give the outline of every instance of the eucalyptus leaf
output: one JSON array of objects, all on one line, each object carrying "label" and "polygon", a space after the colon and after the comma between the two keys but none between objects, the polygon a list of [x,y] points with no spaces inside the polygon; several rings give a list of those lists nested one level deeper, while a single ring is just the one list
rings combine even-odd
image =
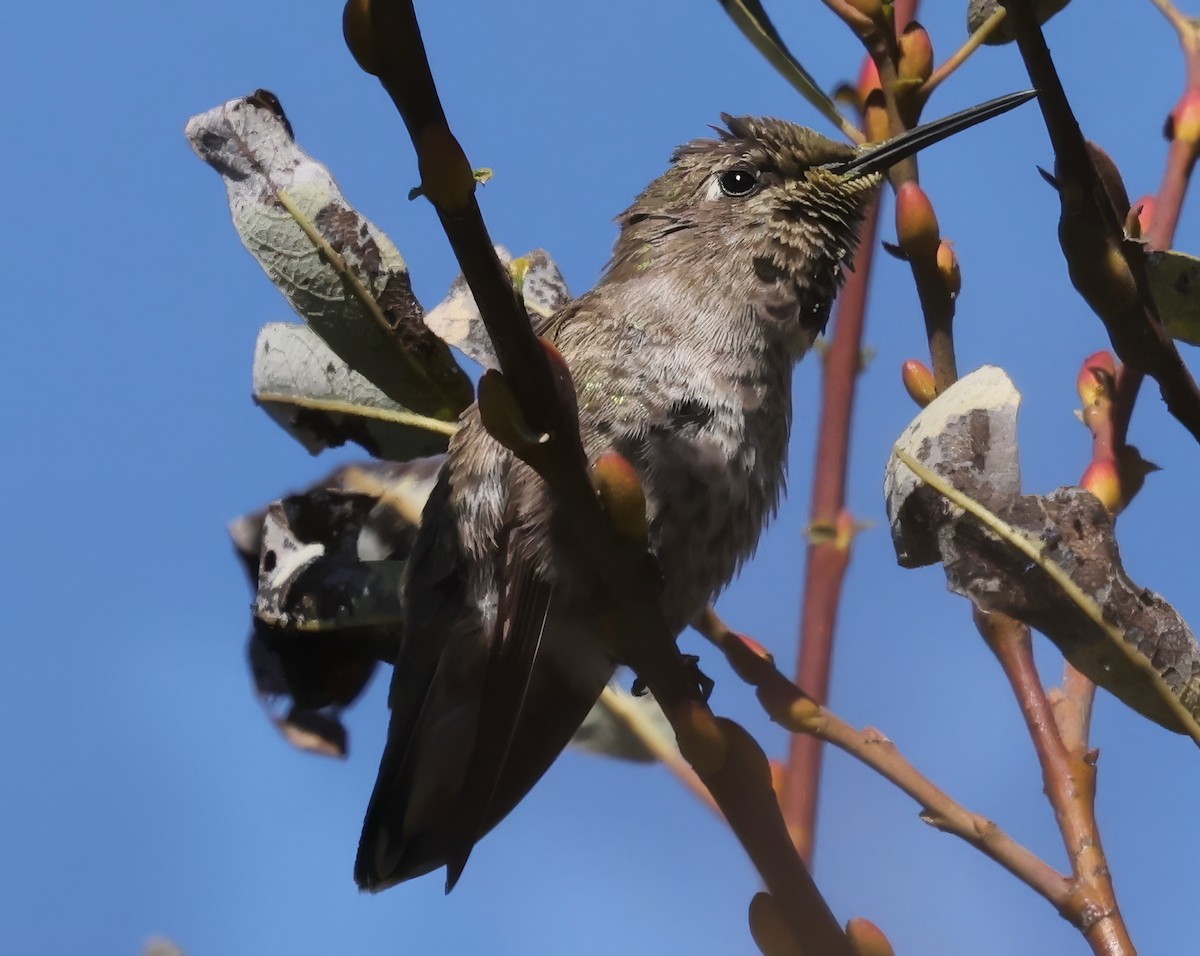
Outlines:
[{"label": "eucalyptus leaf", "polygon": [[301,317],[342,360],[394,401],[423,415],[452,421],[474,399],[471,384],[441,340],[426,327],[401,254],[383,232],[349,205],[329,171],[296,145],[291,127],[275,95],[262,89],[191,118],[185,132],[195,152],[223,178],[236,231],[244,244]]}]

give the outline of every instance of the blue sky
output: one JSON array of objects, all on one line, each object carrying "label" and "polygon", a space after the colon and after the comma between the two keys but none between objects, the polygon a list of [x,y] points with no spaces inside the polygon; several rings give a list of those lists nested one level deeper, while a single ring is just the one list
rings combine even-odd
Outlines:
[{"label": "blue sky", "polygon": [[[67,0],[52,7],[9,3],[0,14],[0,78],[5,84],[1,254],[6,280],[4,440],[6,752],[0,767],[0,950],[20,954],[131,953],[156,932],[202,954],[751,952],[743,913],[757,881],[732,837],[664,772],[570,753],[479,849],[452,897],[432,877],[370,898],[357,893],[349,873],[386,723],[382,682],[349,715],[352,755],[340,763],[290,751],[257,709],[243,661],[248,592],[225,535],[226,520],[322,474],[353,451],[312,458],[250,403],[250,361],[259,325],[289,317],[288,307],[236,240],[218,179],[193,156],[181,132],[187,117],[260,86],[277,92],[305,148],[332,168],[350,200],[389,232],[407,257],[419,297],[436,303],[457,269],[429,208],[404,199],[417,176],[403,127],[376,82],[356,69],[340,38],[341,5],[247,2],[86,4]],[[625,0],[583,6],[535,0],[519,4],[418,4],[448,113],[473,162],[497,170],[480,197],[494,237],[516,251],[549,248],[577,292],[594,282],[615,234],[610,220],[661,169],[674,145],[703,134],[722,110],[820,121],[753,52],[713,3]],[[923,353],[919,311],[905,267],[880,257],[853,457],[852,508],[874,527],[859,538],[842,618],[831,704],[851,722],[881,727],[938,783],[1061,866],[1063,857],[1028,741],[997,669],[938,570],[900,571],[883,528],[881,480],[887,449],[914,411],[898,385],[900,361]],[[1067,282],[1055,238],[1057,202],[1034,168],[1053,161],[1036,109],[1028,107],[938,147],[922,160],[923,180],[964,267],[958,324],[961,368],[1003,365],[1026,396],[1021,428],[1027,491],[1075,482],[1088,460],[1088,436],[1072,416],[1077,365],[1107,340]],[[840,918],[863,914],[885,928],[900,952],[1056,955],[1086,948],[1049,906],[969,848],[922,825],[910,800],[836,753],[827,762],[815,874]],[[1194,810],[1200,767],[1195,748],[1101,695],[1095,721],[1103,833],[1123,910],[1143,953],[1183,952],[1192,934],[1180,908],[1196,897]],[[1183,80],[1175,38],[1148,1],[1066,11],[1047,32],[1084,129],[1114,155],[1134,196],[1156,189],[1166,148],[1159,130]],[[1193,501],[1198,448],[1148,388],[1135,416],[1132,441],[1164,468],[1120,522],[1122,553],[1133,577],[1199,619]],[[798,374],[790,499],[749,567],[719,604],[728,620],[792,660],[817,371],[808,361]],[[792,47],[825,85],[856,75],[860,55],[850,35],[817,3],[768,5]],[[932,100],[930,117],[1027,85],[1014,49],[984,50]],[[717,681],[714,706],[746,723],[775,755],[786,745],[749,694],[693,635],[684,637]],[[962,13],[932,2],[924,19],[942,56],[962,39]],[[1189,205],[1176,244],[1196,253],[1200,232]],[[1057,652],[1040,643],[1045,673],[1059,674]]]}]

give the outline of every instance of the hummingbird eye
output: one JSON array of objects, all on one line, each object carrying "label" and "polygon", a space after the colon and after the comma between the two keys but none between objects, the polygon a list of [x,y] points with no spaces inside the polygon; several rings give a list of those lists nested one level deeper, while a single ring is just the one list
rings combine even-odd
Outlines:
[{"label": "hummingbird eye", "polygon": [[737,167],[726,171],[721,174],[718,181],[722,192],[726,195],[732,197],[744,197],[755,191],[759,184],[757,171],[743,167]]}]

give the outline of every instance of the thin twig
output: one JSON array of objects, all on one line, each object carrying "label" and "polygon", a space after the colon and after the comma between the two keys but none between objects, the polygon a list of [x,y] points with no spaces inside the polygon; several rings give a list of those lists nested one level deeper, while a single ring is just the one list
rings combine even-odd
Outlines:
[{"label": "thin twig", "polygon": [[1068,902],[1070,881],[1008,835],[992,821],[963,807],[915,768],[882,732],[872,729],[858,730],[808,696],[778,670],[771,658],[756,643],[731,630],[715,613],[709,613],[694,625],[723,652],[738,675],[757,690],[758,696],[769,716],[791,733],[812,735],[849,754],[905,792],[921,806],[921,819],[935,828],[954,835],[976,847],[1061,910]]},{"label": "thin twig", "polygon": [[921,95],[927,99],[940,84],[957,70],[979,47],[985,43],[1004,21],[1006,13],[1003,7],[998,7],[971,35],[955,53],[934,70],[928,79],[921,85]]}]

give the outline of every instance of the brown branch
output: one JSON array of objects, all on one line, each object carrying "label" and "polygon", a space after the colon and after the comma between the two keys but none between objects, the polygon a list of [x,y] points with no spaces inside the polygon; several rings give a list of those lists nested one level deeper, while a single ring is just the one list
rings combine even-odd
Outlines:
[{"label": "brown branch", "polygon": [[[815,451],[814,477],[809,524],[810,540],[807,556],[795,683],[807,688],[817,701],[827,702],[838,608],[852,542],[851,517],[845,510],[850,434],[856,388],[861,367],[867,298],[879,220],[879,199],[870,206],[862,227],[862,243],[853,269],[839,297],[833,338],[824,356],[820,420]],[[803,858],[811,864],[821,769],[821,740],[808,734],[791,737],[781,800],[791,836]]]},{"label": "brown branch", "polygon": [[1075,707],[1086,701],[1086,711],[1059,713],[1071,736],[1072,750],[1065,745],[1055,712],[1035,669],[1029,627],[1005,615],[975,610],[975,624],[1000,663],[1012,687],[1033,742],[1042,771],[1045,792],[1054,811],[1072,869],[1071,889],[1059,906],[1060,913],[1083,933],[1097,956],[1133,956],[1136,952],[1118,908],[1095,816],[1095,754],[1086,750],[1086,728],[1092,694],[1068,673],[1077,697],[1063,696]]},{"label": "brown branch", "polygon": [[991,858],[1062,911],[1069,905],[1071,882],[1006,833],[992,821],[963,807],[916,769],[884,734],[874,729],[856,729],[804,693],[777,669],[761,646],[728,628],[715,614],[709,613],[695,626],[723,652],[738,675],[756,689],[759,700],[770,717],[792,733],[811,735],[844,751],[897,786],[921,806],[921,819],[931,826],[961,838]]},{"label": "brown branch", "polygon": [[1055,688],[1048,692],[1054,717],[1063,746],[1074,760],[1092,760],[1088,746],[1092,709],[1097,688],[1093,682],[1068,663],[1064,667],[1062,688]]},{"label": "brown branch", "polygon": [[1062,208],[1059,235],[1072,283],[1104,323],[1115,350],[1124,363],[1156,379],[1168,410],[1200,441],[1200,391],[1158,317],[1149,288],[1141,244],[1125,238],[1124,227],[1128,204],[1114,166],[1086,143],[1066,97],[1044,39],[1027,0],[1003,0],[1028,72],[1039,93],[1039,101],[1056,157],[1056,174]]},{"label": "brown branch", "polygon": [[612,610],[618,624],[616,652],[652,690],[676,732],[681,751],[714,797],[807,953],[850,956],[850,945],[790,841],[772,786],[768,761],[756,743],[737,724],[713,716],[664,623],[648,574],[644,543],[620,538],[597,498],[579,436],[574,391],[564,362],[535,337],[521,302],[495,253],[474,196],[475,180],[468,160],[451,132],[433,80],[411,0],[349,0],[344,19],[346,38],[359,64],[378,77],[402,116],[416,150],[424,194],[433,203],[493,342],[501,371],[491,381],[508,389],[528,427],[545,438],[515,451],[545,479],[577,538],[588,548],[597,577],[614,597]]}]

